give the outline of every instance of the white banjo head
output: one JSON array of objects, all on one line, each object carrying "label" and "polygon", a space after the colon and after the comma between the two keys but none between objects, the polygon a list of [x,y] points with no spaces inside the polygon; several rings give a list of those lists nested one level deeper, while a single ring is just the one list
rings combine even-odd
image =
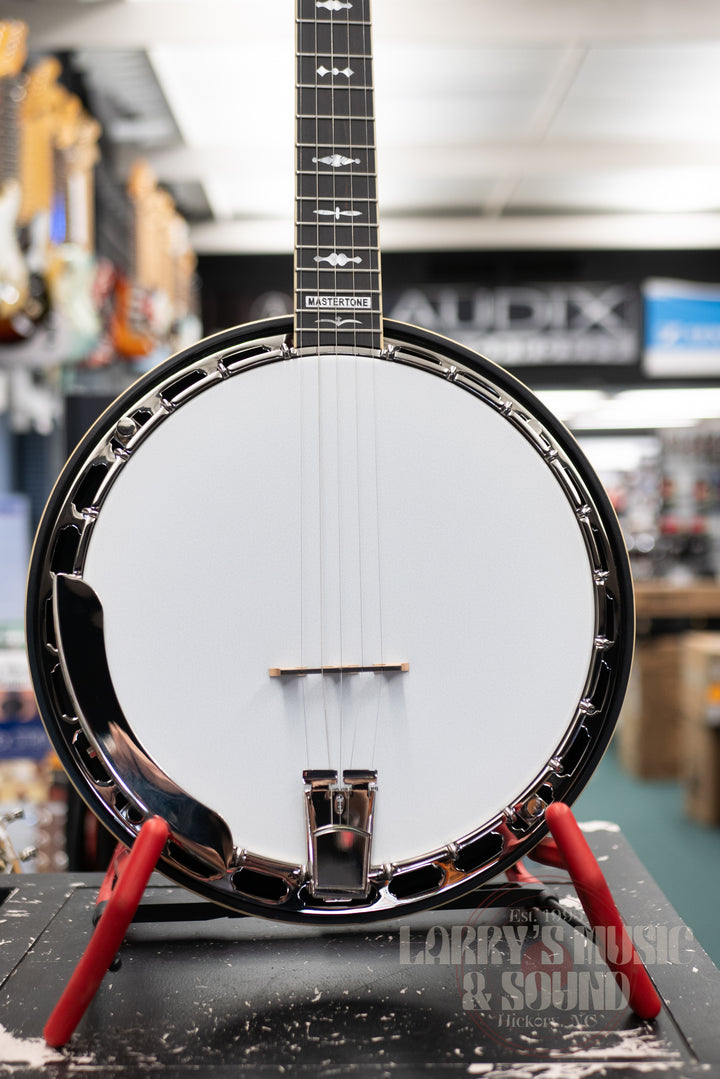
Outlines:
[{"label": "white banjo head", "polygon": [[451,899],[510,864],[543,836],[546,804],[575,799],[610,738],[627,680],[632,649],[633,610],[629,571],[617,524],[600,485],[570,437],[522,386],[492,364],[429,334],[388,324],[384,353],[295,353],[283,344],[289,327],[280,320],[217,336],[167,362],[121,397],[79,446],[51,499],[35,545],[28,609],[28,641],[37,695],[52,741],[83,797],[119,839],[132,839],[143,819],[159,812],[173,828],[162,868],[217,903],[284,919],[370,919]]}]

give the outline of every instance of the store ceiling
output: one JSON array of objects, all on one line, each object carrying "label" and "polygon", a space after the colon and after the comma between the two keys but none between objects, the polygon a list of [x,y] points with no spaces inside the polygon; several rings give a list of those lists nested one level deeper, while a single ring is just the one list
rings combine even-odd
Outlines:
[{"label": "store ceiling", "polygon": [[[375,74],[383,247],[390,249],[481,247],[720,247],[720,4],[713,0],[383,0],[374,0]],[[33,52],[68,51],[83,74],[112,151],[112,166],[122,180],[136,156],[145,156],[193,224],[193,243],[200,252],[289,251],[292,245],[293,157],[294,4],[289,0],[0,0],[0,16],[27,20]]]}]

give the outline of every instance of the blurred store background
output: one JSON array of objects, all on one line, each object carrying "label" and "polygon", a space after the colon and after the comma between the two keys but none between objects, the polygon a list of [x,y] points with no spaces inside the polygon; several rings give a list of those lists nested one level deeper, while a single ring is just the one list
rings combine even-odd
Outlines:
[{"label": "blurred store background", "polygon": [[[702,0],[626,0],[625,4],[449,0],[439,9],[427,0],[375,0],[376,78],[385,314],[450,336],[482,352],[520,377],[574,431],[610,493],[627,541],[637,586],[638,642],[633,680],[614,745],[580,803],[582,810],[616,820],[706,948],[720,962],[720,931],[714,923],[713,894],[720,885],[720,124],[720,7]],[[140,373],[205,333],[291,310],[293,185],[293,27],[290,0],[109,0],[3,0],[0,4],[0,801],[6,813],[24,808],[24,819],[5,823],[29,870],[81,869],[104,859],[107,843],[77,810],[36,714],[23,650],[24,583],[34,529],[63,460],[99,412]]]}]

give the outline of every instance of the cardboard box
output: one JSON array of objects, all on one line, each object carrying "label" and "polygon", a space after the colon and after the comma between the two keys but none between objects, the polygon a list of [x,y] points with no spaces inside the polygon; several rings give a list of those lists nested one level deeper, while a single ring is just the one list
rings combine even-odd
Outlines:
[{"label": "cardboard box", "polygon": [[702,823],[712,825],[720,824],[720,633],[690,633],[684,638],[683,657],[683,702],[685,737],[685,808],[689,817]]},{"label": "cardboard box", "polygon": [[661,635],[638,641],[629,685],[622,711],[617,735],[620,761],[624,768],[637,778],[679,778],[684,772],[684,719],[682,707],[682,674],[683,638],[678,635]]}]

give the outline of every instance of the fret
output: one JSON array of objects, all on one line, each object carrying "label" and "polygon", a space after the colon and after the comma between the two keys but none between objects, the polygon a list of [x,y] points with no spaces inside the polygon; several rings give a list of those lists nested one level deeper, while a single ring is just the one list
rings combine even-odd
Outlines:
[{"label": "fret", "polygon": [[317,327],[312,335],[315,339],[317,348],[331,350],[341,353],[353,354],[357,348],[375,349],[377,346],[375,342],[381,332],[379,328],[374,328],[370,330],[354,327],[349,330],[341,329],[336,330]]},{"label": "fret", "polygon": [[[316,255],[324,255],[329,251],[334,251],[344,250],[346,255],[351,251],[366,251],[379,250],[377,242],[377,227],[374,235],[356,237],[356,240],[366,240],[365,244],[355,244],[352,236],[348,237],[348,230],[343,231],[343,238],[333,234],[331,227],[324,226],[319,231],[309,224],[300,224],[296,231],[296,238],[298,251],[314,251]],[[309,263],[307,257],[303,257],[302,263],[306,268]],[[378,265],[377,261],[372,261],[370,265]]]},{"label": "fret", "polygon": [[[309,122],[316,122],[319,124],[325,124],[336,127],[338,131],[349,130],[348,125],[365,123],[374,128],[374,116],[352,116],[343,114],[341,115],[329,113],[316,114],[312,112],[300,112],[296,114],[296,120],[298,124]],[[365,140],[370,144],[375,143],[371,137]],[[324,141],[332,142],[332,136]],[[314,141],[310,139],[308,141]]]},{"label": "fret", "polygon": [[[335,248],[320,249],[318,254],[299,255],[295,273],[304,275],[303,288],[313,287],[320,275],[324,277],[324,287],[327,287],[327,274],[334,274],[338,279],[346,282],[357,276],[358,282],[364,282],[357,287],[366,287],[366,278],[370,279],[373,274],[377,275],[379,271],[379,261],[377,251],[351,249],[347,251]],[[309,275],[312,275],[313,281],[308,285]]]},{"label": "fret", "polygon": [[305,116],[296,121],[296,138],[299,143],[310,145],[331,145],[336,142],[343,145],[366,146],[373,147],[375,141],[373,120],[368,118],[336,119]]},{"label": "fret", "polygon": [[[322,275],[324,283],[322,287],[328,287],[327,275],[332,273],[339,283],[357,279],[358,288],[373,287],[372,276],[378,274],[379,269],[376,256],[371,261],[367,251],[361,252],[355,249],[346,252],[333,249],[310,257],[298,263],[295,273],[305,275],[299,287],[306,289],[316,287],[317,279]],[[339,261],[334,258],[337,254]]]},{"label": "fret", "polygon": [[[295,19],[298,24],[308,23],[313,24],[319,23],[324,24],[340,22],[344,25],[360,25],[370,30],[370,23],[368,19],[363,17],[354,4],[342,5],[345,10],[336,11],[327,9],[323,4],[316,4],[315,8],[310,14],[300,15]],[[331,4],[336,0],[330,0]]]},{"label": "fret", "polygon": [[[336,244],[320,245],[314,244],[297,245],[298,252],[315,252],[313,259],[319,263],[326,263],[330,266],[342,264],[351,259],[359,266],[363,264],[366,268],[377,264],[372,254],[378,251],[377,245],[371,246],[350,245],[346,248],[340,243]],[[310,265],[307,259],[304,265]],[[333,258],[334,254],[338,258]]]},{"label": "fret", "polygon": [[297,302],[305,308],[305,297],[315,297],[319,294],[330,294],[348,297],[370,293],[379,299],[380,280],[378,271],[373,271],[357,276],[354,280],[352,270],[337,271],[337,277],[329,278],[325,275],[313,277],[312,271],[300,272],[296,283]]},{"label": "fret", "polygon": [[326,223],[311,221],[297,221],[295,233],[296,243],[299,250],[314,250],[317,255],[326,250],[357,250],[370,251],[379,249],[377,224],[355,224],[351,227],[345,226],[339,233],[334,220]]},{"label": "fret", "polygon": [[343,120],[373,118],[373,97],[371,92],[361,89],[355,89],[345,85],[337,86],[330,87],[321,86],[310,89],[298,87],[298,116],[303,117],[310,116],[337,117]]},{"label": "fret", "polygon": [[[303,91],[307,90],[315,92],[322,90],[326,90],[334,96],[338,91],[344,88],[343,84],[333,84],[331,80],[331,85],[316,80],[309,82],[300,82],[296,83],[296,88]],[[366,85],[360,85],[353,80],[352,87],[353,90],[367,93],[371,91],[373,87]],[[338,72],[339,76],[344,72]]]},{"label": "fret", "polygon": [[310,173],[306,172],[297,175],[296,191],[299,197],[316,197],[323,200],[336,200],[346,201],[354,199],[376,199],[376,182],[374,176],[361,175],[356,172],[351,173],[347,171],[324,169]]},{"label": "fret", "polygon": [[[321,248],[328,247],[334,248],[338,246],[343,247],[342,242],[337,242],[337,237],[329,243],[324,243],[320,242],[314,237],[312,242],[300,243],[296,244],[298,251],[314,251],[320,253]],[[379,249],[377,243],[357,243],[357,236],[353,235],[352,243],[345,246],[355,252],[373,252]],[[302,225],[298,227],[304,232],[313,231],[317,236],[317,230],[312,226]],[[377,228],[369,230],[372,237],[373,231],[377,236]],[[332,226],[325,227],[332,229]],[[342,250],[347,250],[344,246]]]},{"label": "fret", "polygon": [[[371,249],[371,245],[358,245],[354,237],[355,231],[359,228],[358,219],[336,219],[332,210],[322,214],[308,211],[305,215],[298,215],[297,222],[297,227],[305,227],[313,230],[314,234],[317,238],[319,228],[332,227],[335,242],[345,245],[349,243],[356,247],[361,246],[365,249]],[[373,216],[360,214],[368,226],[377,227],[377,214],[373,210]],[[347,240],[342,237],[353,234],[353,239]],[[337,230],[346,230],[345,233],[339,232]]]},{"label": "fret", "polygon": [[305,54],[340,56],[352,54],[363,56],[370,56],[370,27],[363,24],[349,24],[324,20],[317,23],[311,22],[300,22],[297,27],[297,39],[299,51]]},{"label": "fret", "polygon": [[350,288],[342,292],[326,286],[318,286],[314,288],[306,288],[296,296],[296,307],[301,311],[335,310],[372,311],[381,309],[379,287]]},{"label": "fret", "polygon": [[[343,175],[340,169],[333,169],[327,168],[321,173],[303,172],[297,174],[298,180],[316,179],[314,177],[334,177],[337,171],[338,179],[352,180],[353,178],[349,172]],[[362,180],[370,180],[376,177],[374,173],[355,173],[353,179]],[[345,195],[341,193],[340,187],[334,183],[333,187],[337,187],[337,194],[340,199],[352,199],[352,194]]]},{"label": "fret", "polygon": [[363,153],[374,153],[375,149],[374,145],[361,143],[350,142],[346,140],[339,141],[334,144],[330,143],[323,143],[316,140],[309,141],[301,141],[297,144],[300,149],[311,150],[314,156],[319,153],[324,154],[342,153],[346,155],[350,154]]},{"label": "fret", "polygon": [[[364,20],[354,19],[344,19],[341,24],[346,27],[353,27],[358,26],[364,28],[364,30],[369,31],[370,29],[370,23]],[[330,20],[317,20],[313,18],[306,19],[300,19],[296,20],[299,26],[305,24],[314,26],[317,24],[324,25],[330,22]]]},{"label": "fret", "polygon": [[[331,289],[335,292],[378,291],[380,283],[378,270],[353,265],[340,269],[330,266],[325,267],[320,266],[309,269],[298,269],[297,290],[298,294],[307,293],[315,293],[319,290]],[[328,277],[329,273],[333,275],[332,281]]]},{"label": "fret", "polygon": [[357,117],[344,114],[322,113],[323,114],[311,112],[298,112],[295,119],[300,122],[308,121],[327,122],[333,124],[347,124],[359,122],[366,122],[374,125],[374,116]]},{"label": "fret", "polygon": [[[316,250],[320,248],[333,248],[338,241],[334,228],[334,224],[321,225],[298,223],[296,230],[296,239],[298,247],[305,249],[312,247]],[[343,239],[344,246],[357,246],[367,250],[378,247],[377,241],[378,229],[376,225],[356,225],[353,231],[351,240]]]},{"label": "fret", "polygon": [[333,113],[332,111],[328,113],[315,113],[313,110],[308,112],[297,112],[296,119],[300,121],[310,120],[327,121],[333,123],[350,123],[364,120],[374,124],[374,117],[370,115],[364,117]]},{"label": "fret", "polygon": [[[373,177],[374,173],[356,172],[353,174],[360,179],[368,179]],[[298,177],[316,176],[317,172],[309,170],[304,170],[297,173]],[[328,175],[336,173],[342,175],[341,169],[335,170],[331,169],[328,167],[320,175]],[[346,174],[349,178],[350,173],[349,168]]]},{"label": "fret", "polygon": [[[308,152],[320,158],[337,154],[352,158],[359,153],[365,154],[365,158],[374,158],[375,150],[374,144],[358,143],[337,138],[334,142],[321,142],[316,140],[302,141],[297,144],[301,151]],[[375,172],[374,166],[370,171]]]},{"label": "fret", "polygon": [[342,239],[338,236],[336,220],[324,221],[297,221],[296,232],[297,245],[301,250],[335,247],[339,244],[345,251],[351,247],[360,250],[368,250],[378,249],[378,228],[377,223],[370,222],[362,224],[354,223],[351,230],[344,228],[341,233]]},{"label": "fret", "polygon": [[[351,53],[339,54],[341,59],[346,59],[350,61],[361,62],[371,65],[371,58],[368,52],[366,51],[359,53]],[[312,50],[307,52],[299,52],[296,54],[299,61],[310,59],[316,62],[323,59],[323,55],[316,50]],[[338,54],[335,54],[335,59],[337,62]],[[329,56],[324,56],[325,60],[329,59]]]}]

